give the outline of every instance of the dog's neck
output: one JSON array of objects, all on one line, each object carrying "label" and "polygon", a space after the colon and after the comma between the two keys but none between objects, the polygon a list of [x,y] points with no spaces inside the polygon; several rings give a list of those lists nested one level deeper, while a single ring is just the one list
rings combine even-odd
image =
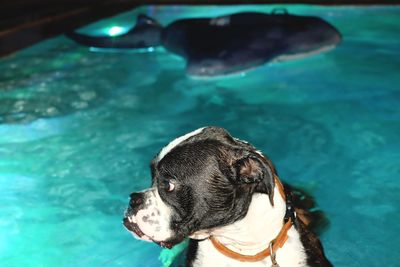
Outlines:
[{"label": "dog's neck", "polygon": [[[254,194],[246,216],[242,219],[230,225],[214,229],[206,233],[212,236],[225,246],[230,249],[241,254],[248,255],[253,255],[267,248],[270,242],[276,238],[282,227],[286,209],[286,205],[285,201],[280,194],[278,189],[275,187],[274,198],[274,206],[271,205],[269,200],[268,195],[259,193]],[[196,237],[202,237],[200,235]]]},{"label": "dog's neck", "polygon": [[265,194],[254,194],[248,212],[244,218],[230,225],[213,230],[211,234],[227,247],[232,250],[245,255],[253,255],[263,250],[268,247],[270,242],[276,238],[282,227],[286,209],[286,204],[277,190],[275,190],[274,197],[274,206],[271,206],[268,196]]}]

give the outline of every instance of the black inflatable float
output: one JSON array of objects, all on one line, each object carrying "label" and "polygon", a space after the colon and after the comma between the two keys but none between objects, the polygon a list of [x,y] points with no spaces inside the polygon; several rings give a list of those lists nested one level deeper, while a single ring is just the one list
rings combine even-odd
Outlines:
[{"label": "black inflatable float", "polygon": [[95,37],[75,32],[67,33],[70,38],[83,45],[101,48],[126,48],[133,49],[162,46],[169,51],[185,58],[187,62],[186,71],[188,75],[203,77],[224,75],[247,70],[261,65],[271,61],[287,60],[321,52],[334,48],[341,40],[341,35],[334,27],[319,17],[293,15],[283,12],[269,14],[253,12],[246,12],[211,18],[179,19],[164,27],[155,20],[143,14],[138,16],[136,25],[128,32],[122,35],[113,37]]}]

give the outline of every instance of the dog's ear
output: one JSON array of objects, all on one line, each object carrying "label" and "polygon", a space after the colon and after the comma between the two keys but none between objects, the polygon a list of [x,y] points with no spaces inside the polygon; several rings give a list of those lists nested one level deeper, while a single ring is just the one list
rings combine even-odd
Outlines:
[{"label": "dog's ear", "polygon": [[256,184],[256,192],[259,192],[268,194],[271,205],[274,205],[273,200],[275,183],[274,178],[273,171],[267,162],[268,161],[261,156],[256,153],[251,153],[240,158],[234,162],[233,167],[235,171],[236,175],[235,179],[237,184]]}]

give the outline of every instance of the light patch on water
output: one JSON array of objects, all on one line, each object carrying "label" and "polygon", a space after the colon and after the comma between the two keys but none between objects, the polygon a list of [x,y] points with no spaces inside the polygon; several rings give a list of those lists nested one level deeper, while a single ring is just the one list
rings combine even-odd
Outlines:
[{"label": "light patch on water", "polygon": [[65,124],[69,122],[69,119],[63,118],[56,119],[39,119],[28,124],[0,124],[0,143],[14,143],[27,142],[46,138],[57,135],[62,134]]},{"label": "light patch on water", "polygon": [[105,48],[91,47],[88,49],[92,52],[109,53],[135,53],[133,54],[140,53],[150,53],[155,51],[159,49],[155,47],[139,48]]}]

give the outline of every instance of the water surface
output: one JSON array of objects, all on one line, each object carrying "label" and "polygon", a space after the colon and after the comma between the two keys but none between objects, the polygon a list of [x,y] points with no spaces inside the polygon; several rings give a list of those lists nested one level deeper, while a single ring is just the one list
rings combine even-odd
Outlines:
[{"label": "water surface", "polygon": [[[118,52],[112,53],[92,52],[62,36],[48,40],[0,61],[0,266],[161,266],[157,259],[160,249],[155,245],[134,240],[122,227],[121,220],[130,192],[146,188],[150,183],[149,162],[161,147],[177,136],[205,125],[218,125],[227,128],[234,136],[250,141],[268,155],[276,165],[282,179],[307,189],[314,195],[332,223],[322,238],[328,256],[336,266],[398,266],[400,245],[396,237],[399,231],[400,121],[400,49],[400,7],[321,7],[300,5],[286,7],[290,13],[320,16],[335,25],[343,34],[343,43],[333,51],[296,61],[270,64],[230,79],[194,80],[184,75],[184,60],[159,49],[151,53]],[[114,25],[131,26],[139,10],[155,17],[165,24],[178,18],[217,15],[240,11],[272,11],[272,6],[222,7],[144,7],[89,26],[81,30],[100,35]]]}]

